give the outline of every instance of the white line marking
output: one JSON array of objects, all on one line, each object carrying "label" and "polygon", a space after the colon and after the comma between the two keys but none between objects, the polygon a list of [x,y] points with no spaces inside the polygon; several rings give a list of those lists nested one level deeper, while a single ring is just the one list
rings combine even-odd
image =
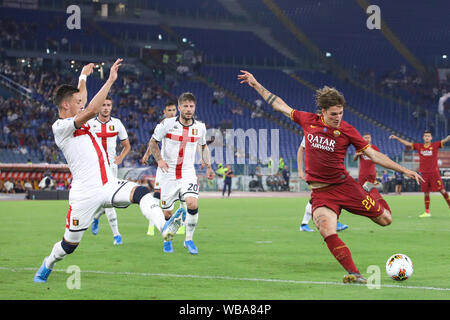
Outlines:
[{"label": "white line marking", "polygon": [[[92,270],[82,270],[81,273],[88,273],[108,275],[128,275],[132,276],[155,277],[184,278],[218,280],[241,281],[264,282],[298,284],[319,285],[358,286],[367,286],[362,284],[345,284],[341,282],[332,282],[310,281],[293,280],[273,279],[249,278],[238,278],[226,276],[191,275],[156,273],[147,273],[125,272],[116,272]],[[450,288],[419,286],[413,286],[391,285],[381,285],[381,287],[390,288],[415,289],[423,290],[444,291],[450,291]],[[38,268],[24,267],[26,268],[18,268],[0,267],[0,270],[5,270],[14,272],[19,271],[37,271]],[[66,272],[66,269],[53,269],[53,271],[60,272]]]}]

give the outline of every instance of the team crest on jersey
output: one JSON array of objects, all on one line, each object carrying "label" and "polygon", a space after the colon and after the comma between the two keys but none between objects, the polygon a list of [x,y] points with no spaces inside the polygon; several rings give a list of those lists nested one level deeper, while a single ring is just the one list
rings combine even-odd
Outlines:
[{"label": "team crest on jersey", "polygon": [[115,129],[114,125],[109,125],[109,129],[110,131],[114,131],[114,127]]},{"label": "team crest on jersey", "polygon": [[193,135],[197,135],[198,133],[198,129],[192,129],[192,133]]},{"label": "team crest on jersey", "polygon": [[333,132],[334,136],[338,137],[341,133],[339,130],[334,130]]},{"label": "team crest on jersey", "polygon": [[72,222],[73,226],[78,226],[79,224],[79,220],[77,219],[73,219]]}]

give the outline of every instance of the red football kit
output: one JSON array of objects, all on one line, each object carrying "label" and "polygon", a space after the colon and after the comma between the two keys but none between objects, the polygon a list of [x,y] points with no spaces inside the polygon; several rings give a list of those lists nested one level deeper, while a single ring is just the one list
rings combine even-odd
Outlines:
[{"label": "red football kit", "polygon": [[416,150],[418,152],[420,161],[419,170],[420,173],[425,182],[421,184],[421,191],[426,193],[431,192],[438,192],[444,188],[442,180],[440,174],[438,164],[438,149],[442,147],[442,141],[436,141],[438,142],[433,142],[426,146],[422,143],[413,143],[413,150]]},{"label": "red football kit", "polygon": [[383,207],[390,211],[388,206],[374,187],[370,193],[365,192],[363,188],[348,174],[344,162],[347,149],[351,144],[359,151],[363,151],[370,146],[353,126],[343,120],[338,128],[330,127],[324,123],[322,116],[312,113],[293,110],[291,114],[291,119],[300,125],[303,129],[305,137],[305,170],[307,182],[320,182],[327,183],[331,185],[321,188],[312,189],[311,197],[313,213],[316,208],[325,206],[334,211],[339,216],[343,208],[352,213],[373,218],[383,213]]},{"label": "red football kit", "polygon": [[[367,181],[374,183],[376,180],[376,166],[374,162],[368,157],[364,154],[363,154],[359,157],[360,161],[359,166],[359,171],[358,182],[361,186]],[[371,145],[372,148],[377,151],[380,151],[379,148],[374,145]]]}]

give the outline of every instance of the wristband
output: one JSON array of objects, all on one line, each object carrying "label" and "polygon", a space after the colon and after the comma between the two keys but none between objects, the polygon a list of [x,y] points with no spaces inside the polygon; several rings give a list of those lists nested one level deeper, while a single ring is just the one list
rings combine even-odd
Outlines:
[{"label": "wristband", "polygon": [[81,74],[79,77],[79,81],[83,80],[86,81],[87,80],[87,76],[85,74]]}]

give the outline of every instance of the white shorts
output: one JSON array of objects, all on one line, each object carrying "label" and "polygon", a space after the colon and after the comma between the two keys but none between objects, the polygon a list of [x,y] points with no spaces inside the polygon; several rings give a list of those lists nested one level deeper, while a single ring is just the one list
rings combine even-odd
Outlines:
[{"label": "white shorts", "polygon": [[161,208],[164,210],[173,210],[175,201],[179,200],[184,202],[187,197],[191,197],[198,198],[199,186],[196,175],[191,177],[186,177],[178,180],[172,179],[165,179],[163,178],[159,181],[161,197]]},{"label": "white shorts", "polygon": [[93,220],[95,215],[106,208],[114,207],[125,208],[131,204],[130,195],[134,187],[139,186],[136,183],[124,180],[113,179],[115,180],[111,180],[100,188],[95,190],[87,190],[83,192],[74,192],[70,191],[69,198],[69,209],[66,220],[66,230],[64,236],[67,242],[80,242],[84,231],[88,229]]}]

